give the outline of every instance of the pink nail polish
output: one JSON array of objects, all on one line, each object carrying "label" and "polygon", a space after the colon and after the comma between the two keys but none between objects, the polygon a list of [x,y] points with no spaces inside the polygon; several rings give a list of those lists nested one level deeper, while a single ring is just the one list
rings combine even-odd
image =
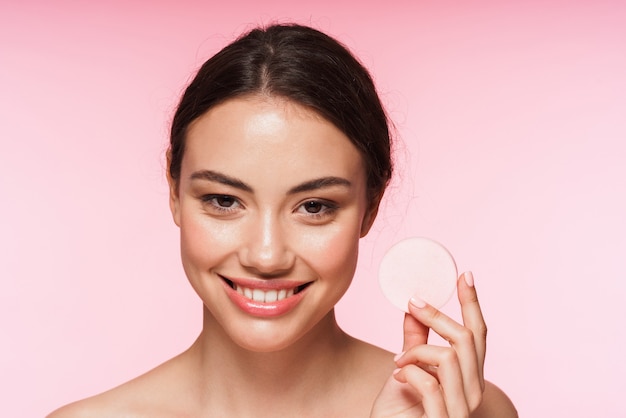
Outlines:
[{"label": "pink nail polish", "polygon": [[418,308],[423,308],[427,305],[426,304],[423,300],[416,296],[414,296],[410,299],[410,303],[414,306]]},{"label": "pink nail polish", "polygon": [[467,271],[469,272],[465,272],[464,275],[463,274],[466,283],[469,287],[473,287],[474,285],[474,280],[473,275],[471,271]]},{"label": "pink nail polish", "polygon": [[400,359],[405,353],[404,351],[400,353],[399,353],[394,356],[394,362],[397,362],[399,358]]}]

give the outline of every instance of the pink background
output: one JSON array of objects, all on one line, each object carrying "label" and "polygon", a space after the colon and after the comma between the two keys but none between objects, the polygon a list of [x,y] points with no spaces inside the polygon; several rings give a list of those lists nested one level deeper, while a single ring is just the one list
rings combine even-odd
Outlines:
[{"label": "pink background", "polygon": [[[169,120],[182,88],[202,61],[251,25],[279,20],[310,24],[342,39],[371,70],[397,128],[399,173],[372,233],[363,241],[361,263],[353,286],[338,308],[340,322],[350,333],[397,352],[401,343],[401,314],[385,301],[377,287],[376,270],[383,252],[399,238],[424,234],[445,243],[456,257],[460,270],[473,269],[490,330],[486,375],[509,393],[523,417],[555,417],[624,416],[625,337],[626,285],[623,264],[626,251],[626,7],[621,1],[533,2],[382,2],[322,0],[294,6],[295,1],[111,1],[98,5],[68,1],[23,1],[18,5],[0,1],[0,331],[0,371],[3,417],[41,416],[62,404],[104,390],[133,377],[187,348],[200,330],[201,305],[185,278],[179,261],[177,232],[168,211],[163,158]],[[444,310],[458,318],[456,306],[449,303]]]}]

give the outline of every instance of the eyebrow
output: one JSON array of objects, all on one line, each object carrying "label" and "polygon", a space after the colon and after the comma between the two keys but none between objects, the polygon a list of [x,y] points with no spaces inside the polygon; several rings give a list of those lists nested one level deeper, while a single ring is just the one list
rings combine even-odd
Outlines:
[{"label": "eyebrow", "polygon": [[[211,170],[200,170],[191,174],[191,180],[203,180],[215,182],[239,189],[243,191],[252,193],[254,192],[253,188],[244,182],[236,178]],[[349,188],[353,185],[350,181],[344,178],[332,176],[328,176],[311,180],[298,185],[290,189],[287,194],[295,194],[310,191],[336,186],[340,186]]]},{"label": "eyebrow", "polygon": [[346,179],[339,177],[329,176],[331,177],[324,177],[308,181],[292,188],[288,192],[288,194],[295,194],[303,192],[311,191],[334,186],[341,186],[349,188],[352,186],[351,182]]},{"label": "eyebrow", "polygon": [[202,170],[192,173],[190,180],[203,180],[215,182],[229,186],[248,192],[253,192],[253,188],[248,185],[242,181],[235,178],[215,171],[209,170]]}]

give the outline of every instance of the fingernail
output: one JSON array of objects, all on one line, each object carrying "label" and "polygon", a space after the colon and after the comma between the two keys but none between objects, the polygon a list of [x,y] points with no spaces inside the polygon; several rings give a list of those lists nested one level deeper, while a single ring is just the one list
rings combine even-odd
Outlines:
[{"label": "fingernail", "polygon": [[397,368],[393,371],[393,375],[397,375],[401,370],[401,368]]},{"label": "fingernail", "polygon": [[405,353],[405,351],[404,351],[400,353],[399,353],[394,356],[394,362],[397,362]]},{"label": "fingernail", "polygon": [[414,306],[418,308],[423,308],[427,305],[426,304],[423,300],[416,296],[414,296],[410,299],[410,303]]},{"label": "fingernail", "polygon": [[474,280],[473,275],[471,271],[467,271],[469,272],[465,272],[464,275],[463,274],[466,283],[469,287],[473,287],[474,285]]}]

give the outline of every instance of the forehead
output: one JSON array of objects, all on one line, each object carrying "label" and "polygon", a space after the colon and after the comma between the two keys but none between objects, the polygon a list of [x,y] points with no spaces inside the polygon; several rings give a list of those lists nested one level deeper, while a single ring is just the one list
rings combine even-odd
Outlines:
[{"label": "forehead", "polygon": [[217,170],[247,179],[281,181],[291,178],[294,182],[324,175],[364,177],[364,169],[361,154],[347,136],[333,124],[309,108],[281,98],[253,96],[231,99],[214,107],[191,124],[187,135],[182,170],[183,178],[196,170],[206,169]]}]

